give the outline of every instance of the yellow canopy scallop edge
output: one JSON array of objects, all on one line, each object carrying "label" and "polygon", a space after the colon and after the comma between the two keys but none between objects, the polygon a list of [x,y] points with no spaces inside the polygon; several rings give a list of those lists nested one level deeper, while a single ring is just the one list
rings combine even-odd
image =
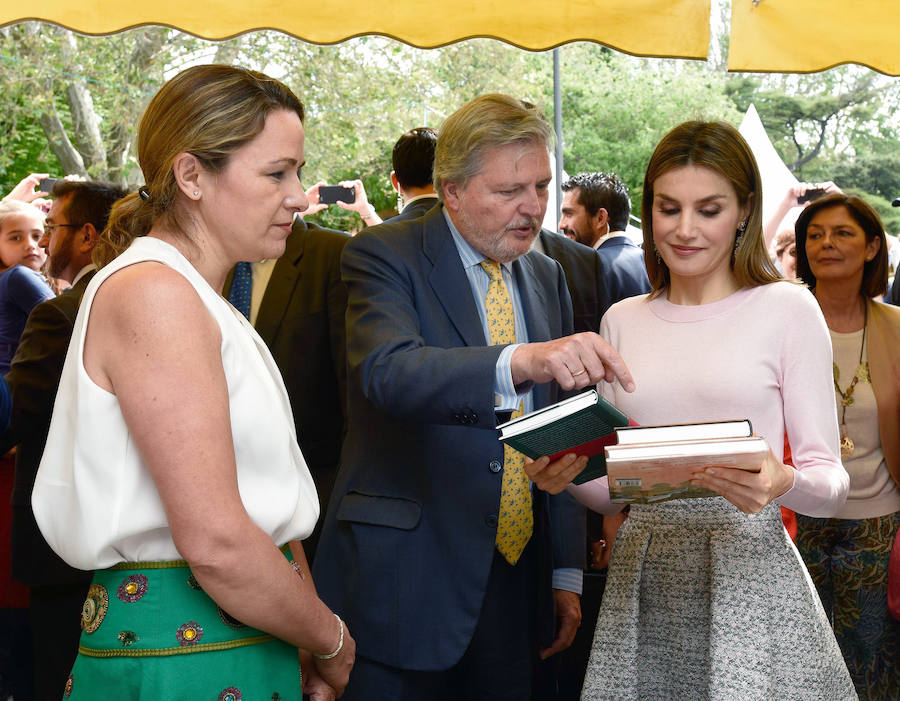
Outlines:
[{"label": "yellow canopy scallop edge", "polygon": [[275,29],[313,43],[329,44],[368,33],[388,36],[418,47],[430,48],[473,37],[492,37],[528,50],[543,50],[576,40],[594,41],[634,55],[705,58],[708,51],[710,0],[561,0],[555,3],[542,0],[340,0],[289,2],[279,0],[192,2],[181,0],[154,0],[150,2],[124,2],[117,0],[45,0],[40,3],[24,4],[4,0],[0,9],[0,25],[26,20],[44,20],[87,34],[106,34],[145,24],[167,25],[206,39],[222,39],[258,29]]},{"label": "yellow canopy scallop edge", "polygon": [[756,0],[733,0],[729,60],[729,71],[811,72],[823,70],[844,63],[859,63],[889,75],[900,75],[900,51],[897,46],[900,35],[900,2],[896,0]]}]

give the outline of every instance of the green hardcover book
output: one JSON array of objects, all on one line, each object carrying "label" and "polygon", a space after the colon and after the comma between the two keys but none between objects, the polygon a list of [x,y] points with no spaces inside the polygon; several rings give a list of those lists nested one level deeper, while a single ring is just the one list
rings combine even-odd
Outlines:
[{"label": "green hardcover book", "polygon": [[588,466],[573,480],[577,485],[606,475],[604,448],[616,442],[615,428],[637,425],[614,406],[601,397],[595,389],[570,398],[505,423],[498,427],[500,440],[532,459],[547,456],[554,460],[568,453],[589,456]]}]

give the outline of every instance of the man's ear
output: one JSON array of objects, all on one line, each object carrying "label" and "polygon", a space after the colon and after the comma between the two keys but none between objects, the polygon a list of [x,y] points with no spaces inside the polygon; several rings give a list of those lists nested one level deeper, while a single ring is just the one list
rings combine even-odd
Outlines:
[{"label": "man's ear", "polygon": [[198,200],[202,196],[201,177],[205,171],[196,156],[188,152],[182,152],[177,155],[173,162],[173,173],[176,183],[185,196],[192,200]]},{"label": "man's ear", "polygon": [[82,226],[80,233],[81,239],[78,243],[78,250],[82,253],[89,253],[96,245],[99,238],[99,234],[93,224],[88,222]]},{"label": "man's ear", "polygon": [[458,211],[464,190],[465,189],[455,182],[443,182],[441,186],[443,190],[444,198],[444,205],[453,212]]},{"label": "man's ear", "polygon": [[396,176],[396,172],[392,170],[390,176],[390,181],[392,186],[395,191],[400,192],[399,182]]},{"label": "man's ear", "polygon": [[595,232],[598,236],[603,235],[609,232],[609,218],[608,211],[604,208],[600,207],[594,216],[591,221]]}]

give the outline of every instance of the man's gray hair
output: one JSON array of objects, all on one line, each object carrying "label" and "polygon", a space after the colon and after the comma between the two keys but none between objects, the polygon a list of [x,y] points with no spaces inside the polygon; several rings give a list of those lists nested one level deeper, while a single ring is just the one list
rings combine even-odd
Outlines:
[{"label": "man's gray hair", "polygon": [[464,105],[446,119],[439,131],[434,164],[434,186],[439,198],[443,201],[443,183],[454,182],[461,186],[483,169],[482,156],[487,149],[517,143],[539,143],[550,149],[553,142],[553,131],[548,120],[534,105],[504,94],[485,94],[474,99]]}]

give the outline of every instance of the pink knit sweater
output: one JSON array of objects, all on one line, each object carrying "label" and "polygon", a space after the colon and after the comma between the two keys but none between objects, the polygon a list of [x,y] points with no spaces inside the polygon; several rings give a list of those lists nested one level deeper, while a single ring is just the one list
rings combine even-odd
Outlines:
[{"label": "pink knit sweater", "polygon": [[[636,381],[636,392],[629,394],[618,385],[600,384],[601,393],[641,425],[665,424],[750,418],[755,433],[766,438],[776,457],[782,457],[785,428],[790,439],[795,470],[793,487],[776,501],[807,516],[831,516],[844,504],[850,481],[839,459],[839,438],[832,378],[832,349],[825,321],[812,295],[803,287],[785,281],[752,288],[745,288],[716,303],[694,306],[672,305],[663,295],[651,301],[645,296],[631,298],[614,305],[603,318],[600,333],[621,354]],[[620,505],[610,503],[606,477],[568,489],[577,499],[593,510],[608,513],[619,511]]]}]

